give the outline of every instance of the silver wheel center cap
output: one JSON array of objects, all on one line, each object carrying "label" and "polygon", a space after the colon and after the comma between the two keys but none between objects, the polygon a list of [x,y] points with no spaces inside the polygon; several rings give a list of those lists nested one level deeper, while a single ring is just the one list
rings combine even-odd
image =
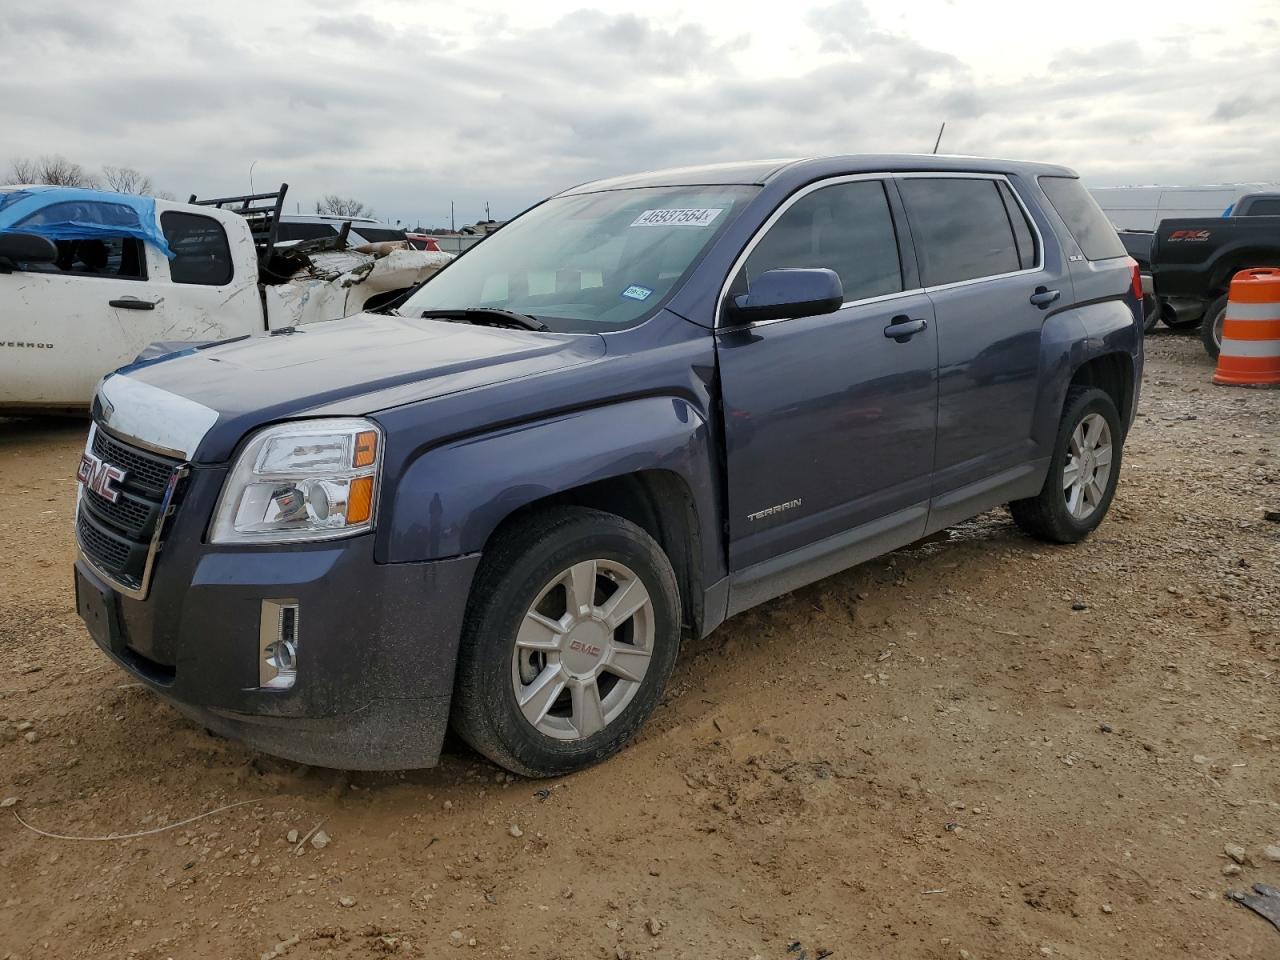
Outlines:
[{"label": "silver wheel center cap", "polygon": [[587,618],[576,624],[565,636],[561,657],[562,666],[570,673],[579,677],[590,677],[595,675],[606,656],[611,642],[611,632],[604,622],[593,618]]}]

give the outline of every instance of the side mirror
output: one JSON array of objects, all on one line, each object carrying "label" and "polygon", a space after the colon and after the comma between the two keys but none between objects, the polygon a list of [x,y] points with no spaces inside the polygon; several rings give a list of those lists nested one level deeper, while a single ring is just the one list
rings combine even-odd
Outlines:
[{"label": "side mirror", "polygon": [[47,238],[33,234],[0,231],[0,271],[9,272],[16,263],[46,263],[56,261],[58,254],[55,244]]},{"label": "side mirror", "polygon": [[766,271],[751,281],[749,293],[730,298],[726,306],[726,315],[730,323],[744,323],[819,315],[833,312],[842,306],[844,297],[841,280],[833,270],[825,268],[778,268]]}]

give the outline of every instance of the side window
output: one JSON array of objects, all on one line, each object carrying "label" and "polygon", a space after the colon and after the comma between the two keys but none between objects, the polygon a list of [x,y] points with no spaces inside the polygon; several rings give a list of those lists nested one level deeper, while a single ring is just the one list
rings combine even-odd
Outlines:
[{"label": "side window", "polygon": [[1037,252],[1034,234],[1024,210],[1018,201],[1008,183],[1004,181],[998,181],[998,185],[1014,234],[1019,261],[1022,269],[1031,269],[1037,265]]},{"label": "side window", "polygon": [[1280,216],[1280,198],[1265,197],[1252,199],[1246,206],[1242,215],[1253,216]]},{"label": "side window", "polygon": [[277,241],[301,241],[319,239],[326,239],[339,236],[337,228],[328,223],[298,222],[281,221],[277,226]]},{"label": "side window", "polygon": [[161,214],[161,226],[167,242],[175,256],[169,263],[171,278],[175,283],[220,286],[230,283],[233,276],[233,265],[227,236],[220,223],[212,218],[196,214],[174,211]]},{"label": "side window", "polygon": [[60,227],[70,223],[85,223],[100,228],[93,238],[54,241],[59,255],[54,263],[24,264],[25,271],[76,276],[90,276],[134,280],[146,279],[145,255],[142,241],[134,237],[111,234],[111,226],[137,225],[137,216],[132,209],[117,204],[72,201],[50,204],[16,223],[14,229],[30,228],[33,233],[41,233],[40,227]]},{"label": "side window", "polygon": [[870,180],[831,185],[806,194],[787,209],[752,251],[732,287],[743,292],[749,290],[751,279],[773,268],[830,268],[841,278],[846,302],[890,294],[904,289],[894,225],[882,182]]},{"label": "side window", "polygon": [[984,178],[921,178],[907,177],[899,182],[920,259],[924,286],[934,286],[1015,272],[1021,269],[1021,262],[1010,219],[995,180]]}]

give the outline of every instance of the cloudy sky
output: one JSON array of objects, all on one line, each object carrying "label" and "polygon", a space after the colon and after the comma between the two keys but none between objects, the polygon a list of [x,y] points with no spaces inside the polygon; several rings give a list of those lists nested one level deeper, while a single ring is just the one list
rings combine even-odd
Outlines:
[{"label": "cloudy sky", "polygon": [[477,0],[283,1],[222,0],[201,5],[149,0],[44,0],[0,20],[0,168],[16,157],[57,152],[94,169],[106,164],[140,167],[174,195],[247,192],[251,162],[258,189],[285,181],[304,212],[325,192],[357,196],[391,220],[445,224],[454,199],[460,224],[482,217],[486,200],[500,219],[563,187],[594,177],[664,166],[729,159],[881,151],[929,152],[941,121],[948,121],[941,151],[1055,161],[1075,166],[1092,186],[1280,180],[1280,74],[1280,0],[1036,3],[969,0],[647,0],[642,4]]}]

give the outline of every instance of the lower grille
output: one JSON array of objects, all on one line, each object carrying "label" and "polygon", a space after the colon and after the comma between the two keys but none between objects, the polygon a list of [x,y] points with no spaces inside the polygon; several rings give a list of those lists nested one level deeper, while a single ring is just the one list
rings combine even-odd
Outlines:
[{"label": "lower grille", "polygon": [[82,510],[77,522],[77,530],[81,545],[87,554],[104,572],[120,575],[127,575],[131,550],[129,543],[104,532],[88,520],[86,512]]},{"label": "lower grille", "polygon": [[176,501],[180,480],[185,474],[185,466],[176,460],[152,453],[111,435],[95,424],[91,434],[89,451],[102,462],[123,471],[124,476],[110,490],[118,496],[113,503],[106,495],[85,487],[81,489],[76,521],[77,539],[85,557],[124,592],[133,596],[145,596],[151,569],[166,517]]}]

